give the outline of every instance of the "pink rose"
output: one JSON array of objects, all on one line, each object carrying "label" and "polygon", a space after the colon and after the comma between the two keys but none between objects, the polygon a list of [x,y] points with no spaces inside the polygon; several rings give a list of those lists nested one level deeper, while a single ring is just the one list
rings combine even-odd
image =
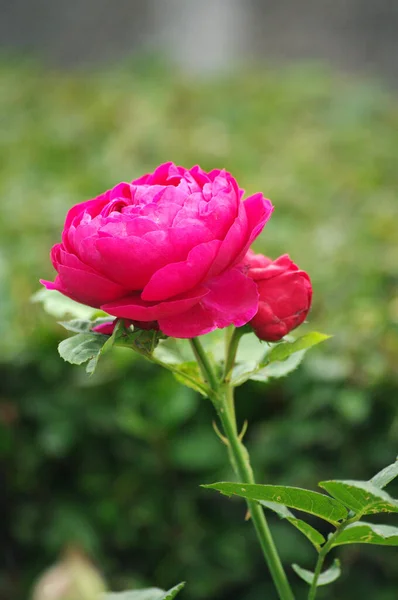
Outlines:
[{"label": "pink rose", "polygon": [[293,263],[287,254],[281,256],[274,261],[260,254],[255,254],[250,249],[242,263],[244,272],[256,282],[260,296],[258,311],[250,323],[259,339],[266,341],[274,342],[279,340],[302,323],[305,319],[310,309],[312,297],[312,288],[310,279],[307,273],[299,269],[297,265]]},{"label": "pink rose", "polygon": [[273,208],[271,202],[258,193],[241,202],[243,192],[229,173],[217,169],[207,173],[197,166],[189,170],[167,163],[131,183],[122,183],[94,199],[74,206],[67,215],[61,242],[52,248],[51,258],[58,275],[54,282],[41,281],[49,289],[55,289],[77,301],[103,310],[116,317],[145,322],[157,321],[162,332],[172,337],[189,338],[234,324],[240,326],[248,322],[257,311],[258,295],[256,284],[236,267],[271,215]]}]

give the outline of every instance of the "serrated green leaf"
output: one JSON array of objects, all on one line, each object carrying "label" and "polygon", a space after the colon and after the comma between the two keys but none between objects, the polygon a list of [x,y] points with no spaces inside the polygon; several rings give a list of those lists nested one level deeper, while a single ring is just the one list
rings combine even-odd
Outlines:
[{"label": "serrated green leaf", "polygon": [[64,340],[59,344],[58,349],[60,356],[66,361],[72,364],[80,365],[96,357],[109,338],[104,335],[92,332],[87,333],[80,333]]},{"label": "serrated green leaf", "polygon": [[283,361],[293,354],[300,351],[306,350],[330,338],[332,336],[316,332],[312,332],[304,335],[292,342],[282,342],[274,346],[267,355],[264,361],[263,366],[276,361]]},{"label": "serrated green leaf", "polygon": [[398,457],[397,460],[392,464],[388,466],[383,469],[372,478],[369,482],[376,487],[381,489],[385,487],[394,479],[398,476]]},{"label": "serrated green leaf", "polygon": [[[249,349],[244,355],[245,359],[239,361],[240,354],[238,350],[238,357],[237,362],[232,374],[232,385],[239,386],[249,379],[265,382],[272,378],[279,378],[285,376],[297,368],[303,359],[307,350],[313,346],[322,342],[332,336],[316,332],[312,332],[301,337],[293,341],[284,341],[275,345],[269,346],[256,344],[252,357],[250,357],[250,344]],[[244,336],[244,340],[252,336]]]},{"label": "serrated green leaf", "polygon": [[[317,587],[328,585],[338,579],[341,574],[340,561],[337,559],[335,559],[331,567],[319,575],[317,582]],[[314,572],[301,568],[298,564],[293,564],[292,567],[298,576],[311,586],[314,578]]]},{"label": "serrated green leaf", "polygon": [[192,361],[190,362],[180,363],[173,371],[175,378],[181,383],[207,397],[206,387],[202,380],[199,368],[196,362]]},{"label": "serrated green leaf", "polygon": [[398,512],[398,501],[394,499],[381,489],[368,482],[354,481],[336,481],[333,480],[329,481],[320,482],[319,486],[324,489],[332,496],[360,516],[367,514],[374,514],[384,512]]},{"label": "serrated green leaf", "polygon": [[48,290],[44,288],[37,292],[32,296],[31,301],[35,303],[42,303],[44,310],[49,314],[59,319],[69,316],[78,319],[90,319],[96,314],[100,313],[105,314],[97,309],[78,303],[67,297],[55,290]]},{"label": "serrated green leaf", "polygon": [[398,546],[398,528],[393,526],[369,523],[361,521],[348,525],[335,539],[332,546],[336,546],[345,544],[360,543],[391,546]]},{"label": "serrated green leaf", "polygon": [[186,583],[182,582],[171,589],[167,591],[162,590],[158,588],[151,588],[139,590],[116,593],[109,593],[104,596],[103,600],[173,600],[184,587]]},{"label": "serrated green leaf", "polygon": [[263,485],[255,484],[243,484],[227,482],[218,483],[201,486],[210,489],[214,489],[226,495],[236,495],[250,500],[259,501],[270,501],[279,504],[317,516],[337,526],[339,521],[347,517],[347,509],[338,501],[323,494],[309,490],[288,486]]},{"label": "serrated green leaf", "polygon": [[319,553],[321,545],[326,541],[323,535],[310,525],[304,521],[295,517],[295,515],[284,505],[268,501],[261,501],[260,504],[266,508],[275,512],[281,519],[285,519],[300,531],[314,546]]},{"label": "serrated green leaf", "polygon": [[293,353],[283,361],[273,361],[265,367],[251,375],[249,379],[265,382],[272,378],[278,378],[285,377],[299,366],[305,355],[306,350],[302,350]]}]

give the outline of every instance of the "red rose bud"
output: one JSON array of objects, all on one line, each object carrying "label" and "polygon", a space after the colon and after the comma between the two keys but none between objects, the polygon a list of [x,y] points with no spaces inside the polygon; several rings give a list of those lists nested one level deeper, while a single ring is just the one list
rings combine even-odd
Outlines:
[{"label": "red rose bud", "polygon": [[310,279],[307,273],[303,271],[294,263],[287,254],[281,256],[274,261],[262,255],[249,250],[242,264],[247,275],[256,282],[259,294],[259,306],[256,314],[250,323],[257,337],[262,340],[272,342],[278,341],[302,323],[305,319],[310,309],[312,296],[312,288]]}]

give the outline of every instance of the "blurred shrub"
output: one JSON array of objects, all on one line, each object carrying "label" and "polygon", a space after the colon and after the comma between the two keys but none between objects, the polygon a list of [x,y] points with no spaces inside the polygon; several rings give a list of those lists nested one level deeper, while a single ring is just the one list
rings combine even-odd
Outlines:
[{"label": "blurred shrub", "polygon": [[[398,339],[398,111],[393,98],[368,84],[355,83],[317,68],[255,72],[212,81],[189,81],[155,65],[144,62],[105,72],[69,74],[45,72],[27,63],[0,66],[0,107],[4,120],[0,144],[1,234],[0,277],[1,394],[0,407],[3,527],[1,537],[6,559],[0,574],[0,594],[8,600],[23,600],[34,579],[66,544],[75,543],[95,559],[115,589],[150,584],[166,588],[187,579],[186,600],[235,598],[253,600],[273,594],[250,528],[244,521],[244,505],[199,490],[198,484],[231,477],[223,448],[211,430],[212,408],[165,374],[121,351],[105,360],[101,372],[89,380],[82,370],[63,364],[55,351],[64,331],[28,299],[38,287],[38,278],[53,276],[47,251],[59,237],[65,212],[72,204],[97,195],[120,180],[129,180],[167,160],[188,166],[198,162],[203,168],[226,167],[250,193],[262,189],[275,203],[275,213],[256,247],[274,257],[286,251],[312,275],[316,295],[309,325],[336,335],[331,343],[306,358],[305,365],[286,381],[265,388],[254,383],[238,390],[238,413],[251,421],[247,438],[260,480],[315,487],[320,478],[367,478],[394,458],[398,447],[397,385]],[[346,577],[322,598],[394,600],[398,582],[393,549],[345,548]],[[313,550],[282,522],[273,522],[283,560],[292,562],[301,553],[301,565],[312,567]]]}]

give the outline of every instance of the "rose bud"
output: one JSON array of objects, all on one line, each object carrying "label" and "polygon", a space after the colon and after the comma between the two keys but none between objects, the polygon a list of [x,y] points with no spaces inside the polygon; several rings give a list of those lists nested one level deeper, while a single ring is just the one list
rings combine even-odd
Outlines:
[{"label": "rose bud", "polygon": [[243,191],[227,171],[214,170],[207,173],[197,166],[187,169],[168,163],[130,183],[122,183],[94,199],[75,205],[67,214],[61,243],[54,245],[51,254],[52,262],[58,274],[54,282],[41,281],[49,289],[54,289],[79,302],[102,310],[115,317],[147,323],[157,321],[160,329],[166,335],[178,338],[191,338],[232,324],[239,326],[246,324],[257,312],[258,294],[255,282],[237,267],[271,215],[273,208],[271,202],[258,193],[242,201]]},{"label": "rose bud", "polygon": [[279,340],[302,323],[305,319],[310,309],[312,296],[312,288],[310,279],[307,273],[299,268],[290,258],[287,254],[281,256],[274,261],[267,257],[249,250],[242,264],[244,272],[257,283],[260,298],[258,312],[250,322],[253,329],[258,338],[265,341],[274,342]]}]

